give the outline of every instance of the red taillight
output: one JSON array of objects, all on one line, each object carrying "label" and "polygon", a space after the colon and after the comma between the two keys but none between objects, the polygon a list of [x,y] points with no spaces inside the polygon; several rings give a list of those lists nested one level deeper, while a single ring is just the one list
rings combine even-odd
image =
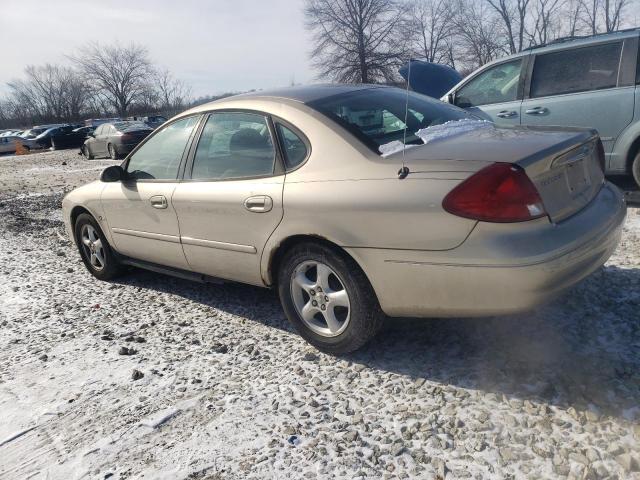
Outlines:
[{"label": "red taillight", "polygon": [[443,202],[443,208],[450,213],[459,216],[487,222],[521,222],[541,217],[546,214],[542,201],[537,190],[522,168],[508,163],[496,163],[484,168],[464,181],[452,190],[445,198]]}]

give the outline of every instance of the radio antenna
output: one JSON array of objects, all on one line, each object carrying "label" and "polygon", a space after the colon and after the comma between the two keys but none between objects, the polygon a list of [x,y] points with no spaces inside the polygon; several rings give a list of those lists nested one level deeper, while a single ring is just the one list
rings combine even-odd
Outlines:
[{"label": "radio antenna", "polygon": [[406,144],[407,130],[408,112],[409,96],[409,92],[411,73],[411,68],[412,58],[409,59],[408,69],[406,91],[405,113],[404,122],[403,142],[402,159],[402,166],[398,173],[398,178],[402,179],[406,178],[409,173],[409,169],[405,164],[405,156]]}]

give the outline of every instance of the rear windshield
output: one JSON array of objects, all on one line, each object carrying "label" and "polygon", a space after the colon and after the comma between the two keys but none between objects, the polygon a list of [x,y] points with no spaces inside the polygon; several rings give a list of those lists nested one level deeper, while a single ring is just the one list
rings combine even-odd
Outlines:
[{"label": "rear windshield", "polygon": [[149,130],[149,127],[145,124],[141,122],[117,122],[112,124],[117,130],[122,132],[126,131],[141,130]]},{"label": "rear windshield", "polygon": [[[397,88],[372,88],[337,95],[316,100],[307,105],[332,119],[351,132],[376,153],[380,153],[379,147],[395,141],[403,142],[405,126],[405,111],[407,104],[407,92]],[[422,140],[414,134],[419,130],[452,121],[475,117],[459,108],[413,92],[408,93],[408,108],[406,112],[406,144],[423,144]]]}]

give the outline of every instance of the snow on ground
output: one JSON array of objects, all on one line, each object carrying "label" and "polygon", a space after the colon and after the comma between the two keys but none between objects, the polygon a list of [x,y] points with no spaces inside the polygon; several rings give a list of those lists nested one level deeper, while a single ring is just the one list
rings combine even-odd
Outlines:
[{"label": "snow on ground", "polygon": [[640,210],[630,208],[622,244],[607,265],[557,301],[525,315],[485,319],[389,320],[382,334],[363,351],[341,358],[320,354],[292,332],[272,291],[237,284],[203,285],[138,270],[112,283],[98,282],[86,272],[76,251],[64,240],[59,205],[64,191],[94,178],[109,161],[85,161],[71,152],[53,152],[23,157],[0,157],[0,479],[146,478],[187,479],[302,478],[615,478],[640,479]]}]

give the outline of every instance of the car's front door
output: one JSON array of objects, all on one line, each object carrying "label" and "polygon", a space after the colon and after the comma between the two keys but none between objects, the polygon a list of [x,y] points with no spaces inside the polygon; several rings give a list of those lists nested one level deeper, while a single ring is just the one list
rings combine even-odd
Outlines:
[{"label": "car's front door", "polygon": [[[522,125],[572,126],[593,128],[597,129],[601,137],[607,156],[611,151],[617,137],[632,120],[634,114],[635,68],[624,68],[625,63],[620,61],[623,55],[623,41],[613,42],[535,55],[529,87],[525,89],[525,99],[522,105]],[[632,60],[635,67],[635,49]]]},{"label": "car's front door", "polygon": [[99,157],[105,155],[106,149],[104,139],[104,131],[107,125],[104,124],[97,127],[90,142],[90,148],[91,152],[94,156]]},{"label": "car's front door", "polygon": [[177,120],[167,125],[152,136],[126,161],[127,180],[115,183],[108,183],[102,191],[101,201],[116,252],[136,259],[181,269],[189,269],[180,242],[180,234],[177,217],[172,202],[172,196],[179,182],[179,170],[199,117],[193,116]]},{"label": "car's front door", "polygon": [[187,166],[184,181],[178,185],[173,196],[173,203],[179,219],[181,239],[185,255],[192,270],[216,277],[255,284],[261,284],[260,261],[264,245],[283,217],[282,197],[284,181],[284,171],[277,152],[274,134],[269,118],[265,115],[248,112],[220,112],[210,114],[206,121],[192,159]]},{"label": "car's front door", "polygon": [[522,82],[526,56],[491,66],[476,75],[455,91],[454,103],[459,107],[464,108],[478,116],[494,122],[499,125],[520,125],[520,113]]}]

